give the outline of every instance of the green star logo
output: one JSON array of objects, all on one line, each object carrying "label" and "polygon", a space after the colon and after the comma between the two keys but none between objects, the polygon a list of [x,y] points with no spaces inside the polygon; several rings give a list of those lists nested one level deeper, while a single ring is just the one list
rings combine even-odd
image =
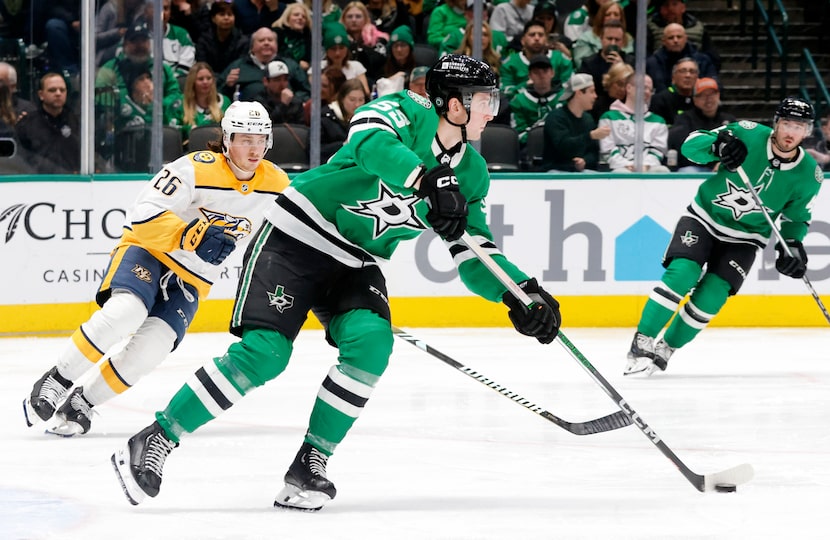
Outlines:
[{"label": "green star logo", "polygon": [[268,292],[269,302],[269,306],[273,306],[281,313],[290,308],[293,307],[294,297],[285,293],[285,288],[281,285],[277,285],[274,293]]}]

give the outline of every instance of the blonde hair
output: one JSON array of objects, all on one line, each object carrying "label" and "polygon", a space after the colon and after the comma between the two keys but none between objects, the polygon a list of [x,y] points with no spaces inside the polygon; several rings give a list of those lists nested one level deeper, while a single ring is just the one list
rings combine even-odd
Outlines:
[{"label": "blonde hair", "polygon": [[311,29],[312,12],[304,3],[295,2],[288,4],[280,17],[272,24],[272,28],[283,28],[287,25],[289,17],[291,16],[293,12],[299,10],[303,11],[306,17],[306,21],[305,26],[307,29]]},{"label": "blonde hair", "polygon": [[629,65],[622,62],[619,62],[611,66],[606,74],[603,75],[602,80],[602,86],[607,91],[616,81],[626,81],[630,76],[634,74],[634,68]]},{"label": "blonde hair", "polygon": [[[203,70],[208,70],[213,78],[215,83],[216,77],[210,65],[205,62],[196,62],[190,69],[185,81],[183,93],[184,97],[183,102],[183,124],[188,125],[194,125],[196,120],[197,109],[196,93],[195,86],[198,73]],[[209,90],[209,100],[208,108],[211,119],[217,123],[221,121],[223,114],[219,104],[218,94],[214,83]]]},{"label": "blonde hair", "polygon": [[[482,21],[482,33],[487,33],[490,37],[490,42],[487,48],[482,47],[482,60],[489,65],[492,70],[499,75],[501,60],[500,56],[493,48],[493,34],[489,24]],[[473,23],[468,23],[460,47],[454,52],[470,56],[473,56],[473,39],[474,35],[473,28]]]}]

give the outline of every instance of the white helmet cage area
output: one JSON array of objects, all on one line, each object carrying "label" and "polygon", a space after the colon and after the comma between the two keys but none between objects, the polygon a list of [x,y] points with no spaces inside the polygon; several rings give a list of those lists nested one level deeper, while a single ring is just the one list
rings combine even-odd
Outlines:
[{"label": "white helmet cage area", "polygon": [[263,105],[257,102],[250,102],[238,101],[231,104],[226,111],[221,123],[223,138],[223,150],[226,154],[233,134],[237,133],[267,135],[266,151],[272,148],[273,140],[272,122],[267,111]]}]

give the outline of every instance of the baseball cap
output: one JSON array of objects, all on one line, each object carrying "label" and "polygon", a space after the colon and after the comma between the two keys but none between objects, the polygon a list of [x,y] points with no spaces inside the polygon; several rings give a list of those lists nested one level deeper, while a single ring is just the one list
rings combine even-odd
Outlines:
[{"label": "baseball cap", "polygon": [[150,35],[150,30],[146,23],[141,22],[128,27],[124,35],[124,41],[131,41],[135,39],[149,39]]},{"label": "baseball cap", "polygon": [[429,66],[418,66],[413,69],[410,75],[410,81],[416,80],[420,78],[425,78],[427,73],[430,69]]},{"label": "baseball cap", "polygon": [[594,86],[594,81],[591,75],[583,73],[576,73],[571,76],[570,80],[566,82],[561,96],[559,101],[565,101],[571,98],[575,92],[581,90]]},{"label": "baseball cap", "polygon": [[287,66],[284,62],[280,61],[271,61],[266,67],[266,77],[270,79],[289,74],[289,70]]},{"label": "baseball cap", "polygon": [[529,65],[529,69],[536,67],[548,67],[552,68],[551,60],[547,56],[543,55],[537,55],[530,58]]},{"label": "baseball cap", "polygon": [[704,77],[697,80],[694,89],[694,95],[697,95],[707,90],[713,90],[719,92],[720,90],[717,81],[711,78]]}]

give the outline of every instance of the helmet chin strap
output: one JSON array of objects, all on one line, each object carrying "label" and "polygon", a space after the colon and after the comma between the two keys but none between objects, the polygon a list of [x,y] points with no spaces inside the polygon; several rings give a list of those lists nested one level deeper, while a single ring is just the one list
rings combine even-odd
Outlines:
[{"label": "helmet chin strap", "polygon": [[465,107],[466,119],[463,124],[456,123],[449,119],[448,114],[445,112],[443,116],[450,124],[461,129],[462,140],[462,144],[466,144],[467,142],[466,126],[470,120],[470,116],[469,112]]}]

